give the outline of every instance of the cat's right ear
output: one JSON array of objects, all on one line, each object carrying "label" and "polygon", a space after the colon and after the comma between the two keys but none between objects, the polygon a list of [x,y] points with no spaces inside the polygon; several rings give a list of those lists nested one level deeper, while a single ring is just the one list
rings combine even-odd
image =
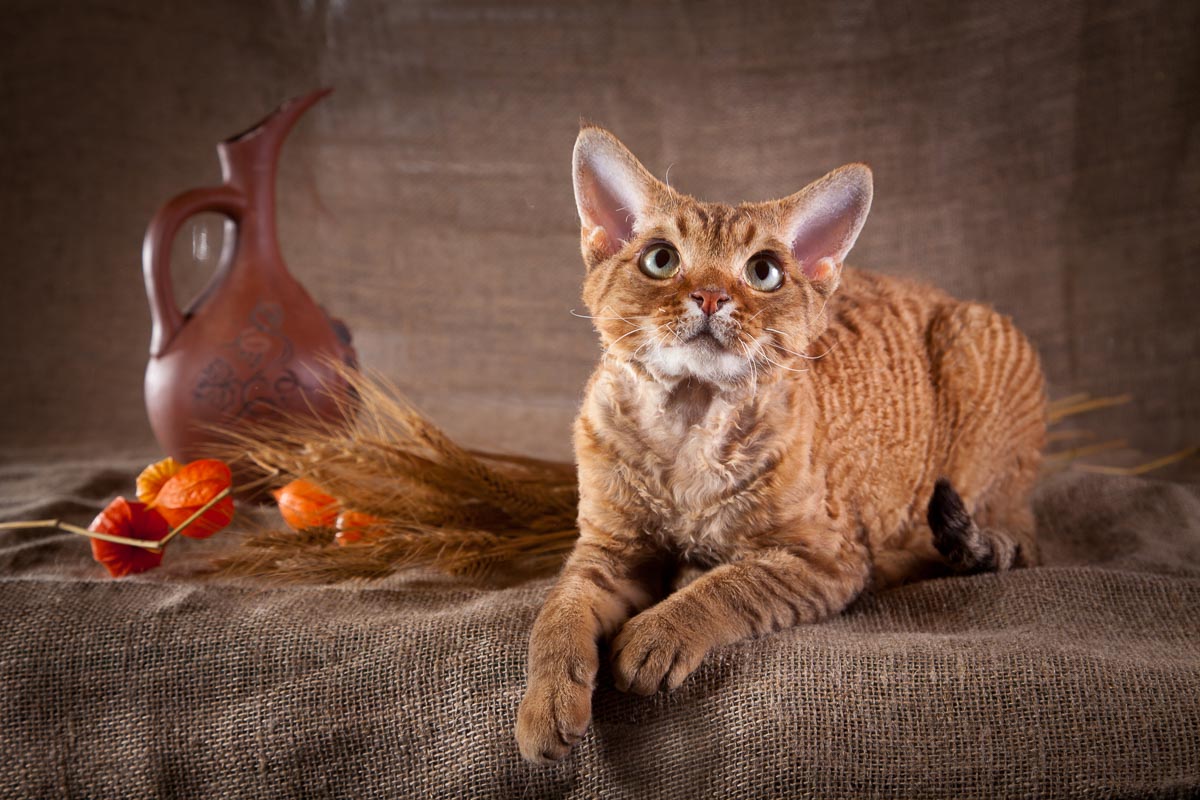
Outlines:
[{"label": "cat's right ear", "polygon": [[873,194],[873,179],[871,170],[864,164],[849,164],[832,172],[782,201],[786,220],[785,240],[791,243],[793,254],[809,282],[824,294],[832,293],[838,285],[846,256],[855,243],[869,212]]},{"label": "cat's right ear", "polygon": [[585,264],[589,270],[609,258],[633,238],[636,228],[650,206],[655,192],[661,185],[614,135],[599,127],[587,126],[580,131],[573,153],[573,184],[581,226],[581,247]]}]

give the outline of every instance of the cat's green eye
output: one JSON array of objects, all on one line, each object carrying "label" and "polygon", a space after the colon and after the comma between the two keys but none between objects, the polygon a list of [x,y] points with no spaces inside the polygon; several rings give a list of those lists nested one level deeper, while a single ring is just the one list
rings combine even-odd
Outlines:
[{"label": "cat's green eye", "polygon": [[669,244],[656,244],[645,250],[639,260],[639,267],[644,274],[655,279],[663,279],[668,278],[676,274],[680,267],[681,259],[676,249]]},{"label": "cat's green eye", "polygon": [[775,259],[768,255],[760,254],[751,258],[746,266],[745,275],[747,282],[755,289],[766,292],[774,291],[782,286],[784,275],[783,271]]}]

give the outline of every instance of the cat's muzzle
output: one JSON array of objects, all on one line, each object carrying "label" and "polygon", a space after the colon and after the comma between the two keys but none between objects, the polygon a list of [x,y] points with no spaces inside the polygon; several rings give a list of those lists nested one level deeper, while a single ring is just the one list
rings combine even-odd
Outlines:
[{"label": "cat's muzzle", "polygon": [[723,317],[709,316],[695,321],[691,330],[684,338],[685,343],[694,346],[720,350],[729,349],[736,337],[730,329],[729,320]]}]

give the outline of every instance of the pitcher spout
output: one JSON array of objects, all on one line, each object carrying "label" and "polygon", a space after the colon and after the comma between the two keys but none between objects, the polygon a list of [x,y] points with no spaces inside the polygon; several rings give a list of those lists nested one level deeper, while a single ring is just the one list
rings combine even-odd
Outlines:
[{"label": "pitcher spout", "polygon": [[308,109],[333,91],[329,86],[288,100],[264,118],[246,130],[231,137],[218,144],[218,151],[225,181],[243,188],[249,181],[246,172],[267,170],[273,176],[283,142],[301,117]]},{"label": "pitcher spout", "polygon": [[242,198],[242,210],[238,221],[239,247],[255,249],[266,264],[282,264],[275,232],[275,182],[279,157],[286,138],[303,114],[313,105],[332,92],[332,88],[323,88],[287,101],[250,128],[218,144],[217,148],[225,185]]}]

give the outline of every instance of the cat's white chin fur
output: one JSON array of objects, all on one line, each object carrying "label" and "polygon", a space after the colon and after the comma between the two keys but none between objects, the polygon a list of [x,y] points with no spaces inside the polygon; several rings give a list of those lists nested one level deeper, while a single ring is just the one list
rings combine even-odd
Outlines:
[{"label": "cat's white chin fur", "polygon": [[750,371],[750,362],[742,355],[727,351],[716,351],[712,347],[691,343],[656,348],[644,358],[643,363],[649,371],[661,380],[671,382],[686,378],[692,378],[720,385],[739,383]]}]

